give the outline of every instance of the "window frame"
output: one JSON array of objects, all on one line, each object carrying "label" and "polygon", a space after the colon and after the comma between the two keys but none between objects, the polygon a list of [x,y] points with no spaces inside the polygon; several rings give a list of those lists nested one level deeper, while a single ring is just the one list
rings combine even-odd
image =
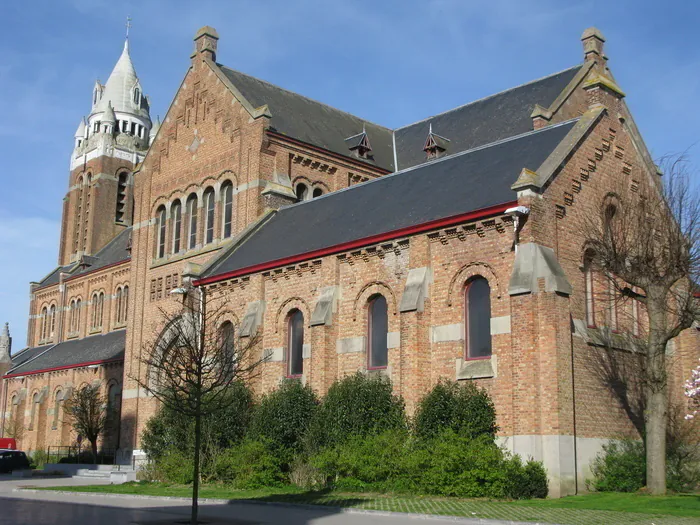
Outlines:
[{"label": "window frame", "polygon": [[584,254],[583,274],[584,272],[584,308],[585,320],[587,328],[593,329],[597,328],[595,305],[595,282],[593,268],[593,254],[588,251]]},{"label": "window frame", "polygon": [[233,185],[230,181],[226,181],[222,186],[221,191],[222,199],[222,238],[230,238],[233,234]]},{"label": "window frame", "polygon": [[157,238],[156,254],[156,258],[161,259],[165,257],[166,250],[165,250],[167,227],[167,223],[166,210],[165,206],[159,206],[157,213],[157,230],[156,234]]},{"label": "window frame", "polygon": [[193,193],[188,198],[186,202],[188,219],[187,230],[187,249],[190,250],[195,249],[197,244],[198,214],[198,199],[197,195]]},{"label": "window frame", "polygon": [[[388,300],[381,294],[374,294],[368,299],[367,314],[367,370],[380,370],[387,369],[389,364],[389,350],[388,345],[389,323],[389,319]],[[374,345],[374,340],[373,333],[375,328],[374,323],[374,310],[380,298],[384,303],[386,322],[386,340],[384,349],[386,354],[385,358],[386,364],[382,365],[373,365],[373,357],[376,352]]]},{"label": "window frame", "polygon": [[[300,309],[296,308],[287,313],[287,332],[286,367],[287,377],[290,378],[297,379],[303,377],[304,371],[303,355],[304,339],[304,317],[303,313]],[[301,343],[298,348],[299,356],[299,362],[301,366],[301,370],[297,373],[293,370],[295,347],[294,342],[295,330],[294,323],[297,315],[300,316],[300,323],[299,327],[301,331]]]},{"label": "window frame", "polygon": [[173,236],[172,253],[177,255],[181,249],[182,218],[182,205],[179,199],[174,201],[171,207],[171,212]]},{"label": "window frame", "polygon": [[214,242],[215,238],[215,228],[216,208],[215,193],[212,187],[206,189],[203,196],[204,200],[204,217],[205,221],[204,228],[204,244],[210,244]]},{"label": "window frame", "polygon": [[[492,312],[491,303],[491,286],[487,278],[481,275],[477,275],[470,278],[466,283],[463,290],[464,306],[463,317],[464,315],[464,361],[470,361],[491,359],[493,355],[493,343],[492,339],[493,335],[491,332],[490,321]],[[489,340],[489,355],[483,356],[472,356],[470,336],[470,326],[471,322],[470,309],[470,292],[475,282],[484,281],[488,287],[489,323],[488,322]]]}]

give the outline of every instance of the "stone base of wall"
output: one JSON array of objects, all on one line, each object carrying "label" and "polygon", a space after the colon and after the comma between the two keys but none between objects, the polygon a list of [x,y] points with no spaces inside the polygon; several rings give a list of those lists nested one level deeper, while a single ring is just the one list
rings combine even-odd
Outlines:
[{"label": "stone base of wall", "polygon": [[591,476],[591,464],[604,445],[610,439],[598,438],[575,438],[568,435],[518,435],[514,436],[498,436],[497,442],[511,452],[519,455],[525,460],[531,458],[538,461],[542,461],[548,473],[549,487],[549,497],[555,498],[587,492],[586,482]]}]

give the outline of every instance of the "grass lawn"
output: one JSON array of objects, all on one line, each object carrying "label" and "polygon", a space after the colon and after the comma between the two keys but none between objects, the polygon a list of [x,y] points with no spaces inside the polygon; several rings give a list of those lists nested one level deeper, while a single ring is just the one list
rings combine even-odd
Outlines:
[{"label": "grass lawn", "polygon": [[[502,501],[396,495],[362,494],[334,492],[310,492],[292,487],[243,491],[220,485],[204,485],[200,494],[202,498],[312,504],[386,511],[418,513],[522,521],[536,521],[567,525],[695,525],[700,524],[700,495],[675,495],[658,497],[636,494],[597,493],[550,500]],[[140,482],[120,485],[103,485],[76,487],[53,487],[44,489],[80,492],[130,494],[161,496],[191,497],[191,487],[165,484]]]}]

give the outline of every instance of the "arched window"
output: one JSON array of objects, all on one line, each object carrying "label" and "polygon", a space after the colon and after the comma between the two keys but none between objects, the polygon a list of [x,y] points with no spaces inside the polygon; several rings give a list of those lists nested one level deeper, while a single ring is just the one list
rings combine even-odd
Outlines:
[{"label": "arched window", "polygon": [[226,321],[219,327],[219,341],[222,348],[225,352],[232,360],[234,357],[234,327],[231,321]]},{"label": "arched window", "polygon": [[385,368],[388,363],[388,348],[387,344],[388,326],[388,319],[387,302],[384,296],[380,295],[376,295],[370,298],[368,308],[368,368],[372,369],[377,368]]},{"label": "arched window", "polygon": [[48,333],[47,323],[48,325],[48,312],[47,307],[44,307],[41,312],[41,323],[40,340],[46,340]]},{"label": "arched window", "polygon": [[204,202],[206,211],[205,222],[205,243],[208,244],[214,241],[215,205],[215,196],[213,188],[208,188],[204,194]]},{"label": "arched window", "polygon": [[52,425],[52,429],[55,430],[59,427],[58,426],[60,416],[60,412],[63,402],[63,390],[58,390],[55,395],[54,402],[54,409]]},{"label": "arched window", "polygon": [[157,258],[163,258],[165,255],[166,229],[166,211],[164,206],[160,206],[158,210],[157,215]]},{"label": "arched window", "polygon": [[81,305],[81,301],[79,298],[76,302],[75,311],[75,321],[73,330],[74,332],[78,332],[80,328],[80,319],[81,311],[80,313]]},{"label": "arched window", "polygon": [[308,189],[306,185],[302,183],[299,183],[296,187],[296,194],[297,198],[299,201],[303,201],[307,199],[308,195]]},{"label": "arched window", "polygon": [[315,198],[319,197],[323,195],[323,190],[320,188],[315,188],[313,191],[313,198]]},{"label": "arched window", "polygon": [[35,393],[32,398],[32,404],[30,416],[30,420],[29,429],[30,431],[35,429],[36,420],[39,409],[39,402],[40,398],[39,393]]},{"label": "arched window", "polygon": [[126,199],[126,195],[128,176],[128,172],[123,172],[118,175],[118,181],[115,218],[116,222],[120,222],[120,223],[125,221]]},{"label": "arched window", "polygon": [[72,299],[70,303],[69,310],[69,319],[68,328],[71,333],[75,331],[75,319],[77,314],[76,311],[76,300]]},{"label": "arched window", "polygon": [[103,315],[104,299],[104,293],[100,292],[93,295],[93,304],[92,327],[94,329],[101,328],[102,326]]},{"label": "arched window", "polygon": [[121,323],[125,323],[127,320],[129,301],[129,286],[125,285],[122,289],[122,304]]},{"label": "arched window", "polygon": [[287,353],[288,375],[291,377],[300,377],[303,373],[303,356],[304,334],[304,320],[302,312],[297,309],[291,311],[288,317],[288,346]]},{"label": "arched window", "polygon": [[594,253],[589,249],[584,255],[584,266],[583,264],[584,282],[585,306],[586,322],[589,328],[596,328],[595,310],[594,289],[594,280],[593,267]]},{"label": "arched window", "polygon": [[232,234],[233,218],[233,187],[231,183],[227,181],[222,187],[223,211],[223,231],[222,238],[230,238]]},{"label": "arched window", "polygon": [[115,296],[116,301],[115,310],[116,310],[115,315],[116,313],[116,324],[122,323],[121,322],[122,297],[122,291],[121,287],[119,287],[116,292],[116,298]]},{"label": "arched window", "polygon": [[133,100],[136,105],[140,104],[140,92],[139,88],[135,88],[134,91],[134,100]]},{"label": "arched window", "polygon": [[191,194],[187,201],[188,229],[188,249],[193,249],[196,247],[197,239],[197,216],[198,210],[197,195]]},{"label": "arched window", "polygon": [[486,279],[479,276],[469,281],[465,289],[465,339],[467,347],[466,352],[466,358],[484,358],[492,355],[490,322],[491,316],[490,293],[490,287]]},{"label": "arched window", "polygon": [[119,422],[121,409],[121,389],[118,384],[113,383],[108,387],[107,398],[106,417],[108,426],[113,426]]},{"label": "arched window", "polygon": [[50,308],[49,312],[50,322],[50,332],[49,337],[53,337],[55,333],[56,321],[56,308],[53,304]]},{"label": "arched window", "polygon": [[176,254],[180,252],[181,244],[182,216],[181,204],[179,200],[176,200],[173,204],[171,208],[171,212],[173,228],[173,254]]}]

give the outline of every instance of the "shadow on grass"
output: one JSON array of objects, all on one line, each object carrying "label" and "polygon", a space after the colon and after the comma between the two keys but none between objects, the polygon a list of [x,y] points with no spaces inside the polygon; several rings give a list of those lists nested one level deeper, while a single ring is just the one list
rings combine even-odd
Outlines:
[{"label": "shadow on grass", "polygon": [[310,505],[330,507],[355,507],[367,502],[367,498],[339,495],[330,489],[323,489],[321,490],[312,490],[296,493],[288,493],[272,494],[261,496],[253,496],[248,498],[229,500],[230,504],[243,501],[251,502],[266,503],[304,505]]}]

